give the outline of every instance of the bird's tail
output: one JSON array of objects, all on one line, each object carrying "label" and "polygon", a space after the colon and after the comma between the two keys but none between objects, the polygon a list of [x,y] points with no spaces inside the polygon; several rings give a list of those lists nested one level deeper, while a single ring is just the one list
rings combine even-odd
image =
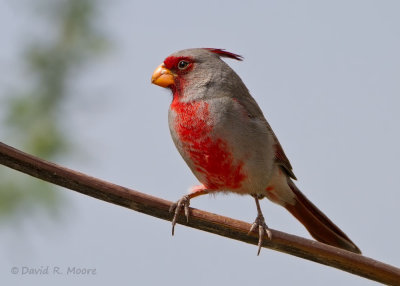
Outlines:
[{"label": "bird's tail", "polygon": [[324,243],[356,253],[361,254],[360,249],[348,238],[346,234],[342,231],[323,213],[310,201],[304,196],[291,179],[288,178],[288,184],[295,196],[295,204],[285,204],[284,207],[303,224],[312,236],[317,240]]}]

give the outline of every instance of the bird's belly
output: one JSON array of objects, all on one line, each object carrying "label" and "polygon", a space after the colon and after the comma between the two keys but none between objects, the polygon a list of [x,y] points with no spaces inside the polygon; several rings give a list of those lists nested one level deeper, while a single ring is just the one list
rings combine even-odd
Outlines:
[{"label": "bird's belly", "polygon": [[243,182],[246,178],[244,167],[244,162],[239,160],[235,160],[227,143],[223,140],[219,138],[217,139],[210,137],[205,137],[201,138],[192,138],[194,141],[182,142],[182,155],[196,176],[208,189],[215,190],[237,190],[241,188]]}]

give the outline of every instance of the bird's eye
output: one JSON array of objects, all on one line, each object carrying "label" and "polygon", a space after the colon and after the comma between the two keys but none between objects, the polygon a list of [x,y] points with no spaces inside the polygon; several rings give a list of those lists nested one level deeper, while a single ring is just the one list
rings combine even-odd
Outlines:
[{"label": "bird's eye", "polygon": [[181,70],[183,70],[187,68],[189,64],[190,63],[184,60],[181,60],[178,64],[178,68]]}]

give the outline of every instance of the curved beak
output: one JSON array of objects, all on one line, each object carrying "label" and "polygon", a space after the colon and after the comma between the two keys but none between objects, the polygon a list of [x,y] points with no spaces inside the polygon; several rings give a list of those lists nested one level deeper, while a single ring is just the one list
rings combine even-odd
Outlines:
[{"label": "curved beak", "polygon": [[162,87],[167,87],[173,85],[175,82],[175,76],[170,70],[166,68],[164,64],[160,64],[155,70],[152,75],[151,82]]}]

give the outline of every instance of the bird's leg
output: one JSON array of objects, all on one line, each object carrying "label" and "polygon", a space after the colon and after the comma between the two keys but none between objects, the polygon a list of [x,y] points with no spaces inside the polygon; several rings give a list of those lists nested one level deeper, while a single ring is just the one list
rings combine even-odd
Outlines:
[{"label": "bird's leg", "polygon": [[195,197],[206,194],[210,193],[209,192],[204,186],[205,185],[198,185],[193,187],[189,190],[189,194],[185,195],[179,200],[175,203],[170,206],[169,212],[173,212],[174,214],[172,221],[172,235],[174,235],[174,230],[176,223],[177,219],[182,208],[184,208],[184,213],[188,223],[189,219],[189,210],[190,200]]},{"label": "bird's leg", "polygon": [[265,222],[265,220],[260,207],[258,195],[253,195],[254,198],[256,203],[257,209],[257,213],[258,213],[256,218],[250,229],[249,234],[254,231],[258,228],[259,236],[258,246],[258,250],[257,255],[259,255],[261,250],[261,247],[265,234],[268,236],[266,237],[270,239],[272,238],[272,234]]}]

